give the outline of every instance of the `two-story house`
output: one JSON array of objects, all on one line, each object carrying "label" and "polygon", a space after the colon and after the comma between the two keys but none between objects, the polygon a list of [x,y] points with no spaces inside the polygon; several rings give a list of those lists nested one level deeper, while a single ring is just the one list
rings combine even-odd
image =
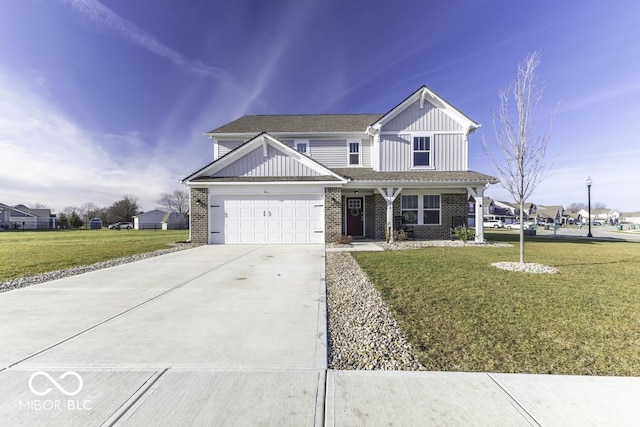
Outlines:
[{"label": "two-story house", "polygon": [[[213,143],[213,161],[181,181],[190,189],[190,240],[203,243],[319,243],[335,241],[341,234],[382,240],[394,225],[394,220],[400,218],[406,227],[412,227],[417,239],[449,239],[451,226],[466,221],[469,199],[476,200],[476,224],[482,224],[484,188],[498,180],[491,176],[468,170],[468,137],[480,126],[424,85],[385,114],[306,115],[247,115],[206,133]],[[484,241],[483,229],[478,227],[476,241]]]}]

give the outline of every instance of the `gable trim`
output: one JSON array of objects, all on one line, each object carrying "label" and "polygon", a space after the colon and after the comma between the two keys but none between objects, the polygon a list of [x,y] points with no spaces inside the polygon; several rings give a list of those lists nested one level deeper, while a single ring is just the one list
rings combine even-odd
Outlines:
[{"label": "gable trim", "polygon": [[299,162],[306,167],[316,172],[321,176],[330,176],[342,183],[347,183],[345,179],[316,161],[281,142],[267,133],[263,132],[255,136],[227,154],[205,166],[181,181],[184,184],[200,177],[213,175],[217,172],[258,148],[262,147],[264,156],[268,157],[268,145],[288,156]]},{"label": "gable trim", "polygon": [[428,102],[458,123],[464,128],[467,129],[466,133],[469,134],[478,129],[481,125],[471,119],[459,110],[454,107],[430,89],[425,84],[416,91],[392,109],[376,122],[371,125],[370,128],[379,129],[413,104],[418,101],[420,102],[420,109],[424,109],[424,103]]}]

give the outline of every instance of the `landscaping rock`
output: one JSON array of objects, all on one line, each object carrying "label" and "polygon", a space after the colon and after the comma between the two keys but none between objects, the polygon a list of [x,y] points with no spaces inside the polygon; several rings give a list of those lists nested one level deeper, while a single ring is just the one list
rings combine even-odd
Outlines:
[{"label": "landscaping rock", "polygon": [[387,306],[382,300],[379,294],[349,252],[326,252],[327,267],[326,271],[328,320],[329,326],[329,365],[330,369],[355,370],[417,370],[424,369],[412,352],[411,347],[404,338],[397,323],[391,315]]}]

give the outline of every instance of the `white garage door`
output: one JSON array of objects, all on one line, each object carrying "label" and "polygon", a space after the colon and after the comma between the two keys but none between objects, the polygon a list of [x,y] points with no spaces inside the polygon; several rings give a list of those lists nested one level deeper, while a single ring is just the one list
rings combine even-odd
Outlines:
[{"label": "white garage door", "polygon": [[280,243],[324,243],[324,213],[323,194],[307,194],[299,195],[210,196],[210,243],[245,244]]}]

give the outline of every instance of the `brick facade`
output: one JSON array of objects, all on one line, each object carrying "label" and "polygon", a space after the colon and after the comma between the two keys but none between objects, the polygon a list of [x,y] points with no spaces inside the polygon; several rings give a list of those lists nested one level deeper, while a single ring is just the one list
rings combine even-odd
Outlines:
[{"label": "brick facade", "polygon": [[342,191],[340,187],[325,187],[325,201],[324,205],[325,213],[325,243],[335,242],[342,234]]},{"label": "brick facade", "polygon": [[208,213],[208,192],[207,188],[191,188],[190,193],[190,230],[191,242],[207,244],[208,242],[208,226],[209,222]]},{"label": "brick facade", "polygon": [[[441,194],[441,226],[431,226],[423,225],[413,226],[416,240],[445,240],[451,237],[450,230],[452,226],[453,217],[462,217],[466,219],[467,215],[467,197],[465,193],[462,194]],[[375,194],[370,197],[372,206],[367,211],[367,226],[366,237],[378,240],[385,240],[386,214],[386,202],[380,194]],[[393,216],[397,216],[401,215],[401,196],[399,195],[393,203]]]}]

